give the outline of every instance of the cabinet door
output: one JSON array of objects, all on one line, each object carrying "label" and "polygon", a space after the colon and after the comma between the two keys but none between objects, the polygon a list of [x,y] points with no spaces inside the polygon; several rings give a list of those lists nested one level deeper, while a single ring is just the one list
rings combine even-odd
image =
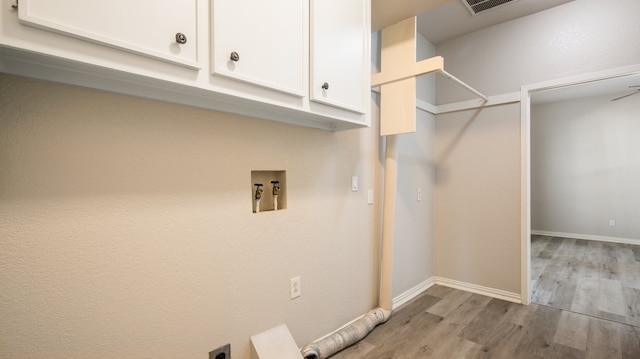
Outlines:
[{"label": "cabinet door", "polygon": [[196,0],[183,1],[177,0],[168,1],[140,0],[19,0],[19,20],[24,24],[57,32],[113,47],[193,68],[199,68],[196,56]]},{"label": "cabinet door", "polygon": [[263,87],[302,97],[305,93],[303,87],[303,59],[305,26],[309,26],[304,16],[304,0],[212,0],[212,47],[213,73],[229,77]]},{"label": "cabinet door", "polygon": [[370,49],[368,44],[370,28],[368,17],[369,13],[369,0],[311,0],[311,74],[311,100],[360,113],[366,113],[365,105],[370,91],[368,87],[370,74],[368,73],[370,66],[367,62],[370,58],[367,53]]}]

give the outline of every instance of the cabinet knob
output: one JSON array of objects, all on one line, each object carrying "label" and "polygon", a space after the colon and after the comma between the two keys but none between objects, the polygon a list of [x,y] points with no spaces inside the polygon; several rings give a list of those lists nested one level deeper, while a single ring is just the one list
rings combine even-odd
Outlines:
[{"label": "cabinet knob", "polygon": [[176,33],[175,38],[177,43],[180,44],[184,44],[187,42],[187,38],[185,34],[181,33]]},{"label": "cabinet knob", "polygon": [[329,84],[326,82],[324,82],[322,86],[322,89],[327,90],[329,89]]},{"label": "cabinet knob", "polygon": [[231,52],[230,56],[230,60],[235,62],[239,61],[240,57],[238,53],[234,51],[232,52]]}]

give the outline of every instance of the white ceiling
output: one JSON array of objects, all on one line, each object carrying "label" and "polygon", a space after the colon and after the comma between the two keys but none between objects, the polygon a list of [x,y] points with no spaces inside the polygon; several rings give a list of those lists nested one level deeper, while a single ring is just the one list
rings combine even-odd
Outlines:
[{"label": "white ceiling", "polygon": [[[449,0],[441,5],[419,15],[417,22],[418,32],[435,45],[443,41],[449,40],[462,35],[511,20],[538,12],[572,1],[574,0],[517,0],[472,16],[461,0]],[[403,2],[408,0],[400,0]]]},{"label": "white ceiling", "polygon": [[372,31],[378,31],[386,27],[397,23],[406,19],[428,11],[452,0],[372,0],[371,8],[371,23]]},{"label": "white ceiling", "polygon": [[[518,0],[473,16],[460,0],[372,0],[372,31],[377,31],[412,16],[418,16],[417,23],[417,31],[434,45],[468,33],[542,11],[570,2],[575,0]],[[539,104],[569,100],[585,97],[602,96],[619,97],[634,91],[630,86],[640,84],[640,73],[632,76],[628,76],[559,88],[535,93],[532,97],[532,104]],[[629,97],[623,100],[640,101],[640,94]]]}]

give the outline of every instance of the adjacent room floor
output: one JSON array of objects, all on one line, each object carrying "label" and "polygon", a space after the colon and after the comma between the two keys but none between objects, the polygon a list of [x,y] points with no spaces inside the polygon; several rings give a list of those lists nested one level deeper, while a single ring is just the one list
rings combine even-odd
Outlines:
[{"label": "adjacent room floor", "polygon": [[533,235],[531,239],[531,285],[532,291],[531,302],[640,327],[640,246],[587,240]]},{"label": "adjacent room floor", "polygon": [[637,358],[640,354],[640,327],[625,324],[538,304],[526,306],[441,286],[433,286],[420,296],[393,313],[390,320],[374,329],[370,334],[357,344],[334,355],[331,359],[368,359],[469,358]]}]

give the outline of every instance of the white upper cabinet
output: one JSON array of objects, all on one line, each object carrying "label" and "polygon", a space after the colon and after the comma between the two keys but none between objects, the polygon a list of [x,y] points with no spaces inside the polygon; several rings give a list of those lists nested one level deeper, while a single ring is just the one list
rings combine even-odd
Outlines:
[{"label": "white upper cabinet", "polygon": [[304,0],[211,0],[212,22],[212,69],[214,74],[229,77],[266,88],[301,97],[306,95],[303,82],[304,70],[305,28],[308,23],[305,19],[305,11]]},{"label": "white upper cabinet", "polygon": [[360,113],[364,113],[368,111],[369,86],[370,78],[368,61],[370,61],[369,48],[369,0],[311,0],[311,28],[310,32],[311,64],[310,96],[313,101]]},{"label": "white upper cabinet", "polygon": [[333,131],[370,126],[370,0],[32,0],[0,0],[5,5],[0,8],[0,72],[7,73],[214,110],[222,112]]},{"label": "white upper cabinet", "polygon": [[61,33],[89,41],[192,68],[199,68],[197,61],[196,0],[173,0],[169,1],[139,0],[133,1],[127,0],[91,1],[85,0],[19,0],[18,9],[20,22],[23,24]]}]

